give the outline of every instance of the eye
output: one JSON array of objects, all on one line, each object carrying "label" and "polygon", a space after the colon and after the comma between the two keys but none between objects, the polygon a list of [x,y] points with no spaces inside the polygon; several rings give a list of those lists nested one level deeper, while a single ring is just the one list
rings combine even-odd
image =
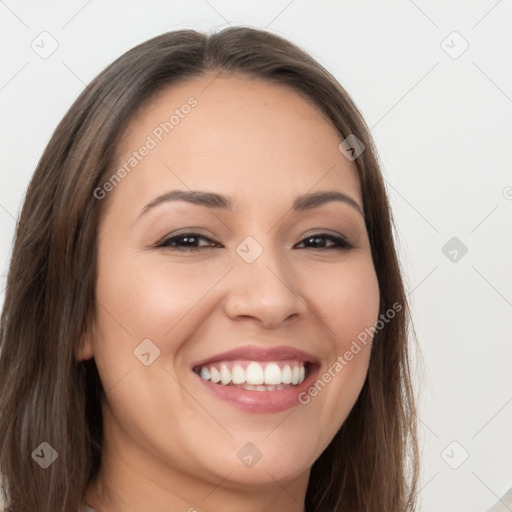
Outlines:
[{"label": "eye", "polygon": [[[206,236],[190,232],[192,233],[184,233],[165,239],[156,246],[173,250],[181,250],[183,251],[216,247],[221,247],[221,245],[215,242]],[[199,245],[200,241],[207,242],[207,244]]]},{"label": "eye", "polygon": [[[309,236],[299,243],[295,247],[299,246],[303,244],[307,244],[309,245],[303,248],[323,249],[335,249],[348,250],[354,247],[345,237],[341,236],[337,236],[325,233],[317,233]],[[327,241],[331,241],[333,245],[326,245]]]},{"label": "eye", "polygon": [[[193,232],[189,232],[173,236],[165,239],[156,246],[159,248],[164,248],[172,250],[185,251],[192,251],[198,249],[217,248],[222,246],[222,245],[203,235]],[[299,248],[302,244],[305,249],[321,249],[319,250],[333,249],[348,250],[354,247],[347,239],[342,236],[337,236],[325,233],[311,234],[294,247]],[[329,246],[328,242],[331,242]]]}]

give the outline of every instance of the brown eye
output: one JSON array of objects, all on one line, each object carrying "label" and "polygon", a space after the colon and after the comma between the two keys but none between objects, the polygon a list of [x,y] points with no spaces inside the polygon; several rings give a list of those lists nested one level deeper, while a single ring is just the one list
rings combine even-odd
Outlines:
[{"label": "brown eye", "polygon": [[[157,247],[167,248],[173,250],[188,250],[218,247],[221,245],[206,237],[196,233],[185,233],[165,239]],[[207,242],[207,245],[198,245],[201,241]]]},{"label": "brown eye", "polygon": [[[309,236],[299,243],[298,245],[307,244],[305,248],[322,249],[338,249],[347,250],[353,248],[353,245],[345,238],[340,236],[336,236],[324,233],[317,233]],[[326,245],[327,241],[331,241],[333,245]]]}]

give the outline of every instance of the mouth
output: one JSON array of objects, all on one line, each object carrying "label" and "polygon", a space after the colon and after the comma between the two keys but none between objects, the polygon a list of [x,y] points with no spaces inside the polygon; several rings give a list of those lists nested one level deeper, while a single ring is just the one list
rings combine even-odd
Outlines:
[{"label": "mouth", "polygon": [[319,361],[313,355],[290,347],[262,348],[251,346],[223,353],[192,364],[192,370],[199,378],[208,391],[212,393],[218,398],[237,408],[250,412],[279,412],[299,404],[298,395],[310,385],[313,375],[317,373],[319,366]]},{"label": "mouth", "polygon": [[294,360],[284,360],[267,362],[244,360],[224,361],[195,367],[194,370],[203,380],[224,386],[229,386],[254,391],[272,391],[286,389],[297,386],[302,383],[311,371],[311,364],[307,362]]}]

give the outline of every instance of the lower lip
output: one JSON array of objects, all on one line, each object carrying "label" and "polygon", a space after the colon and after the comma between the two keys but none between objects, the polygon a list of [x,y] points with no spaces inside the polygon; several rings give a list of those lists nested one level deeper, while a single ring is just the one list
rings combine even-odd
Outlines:
[{"label": "lower lip", "polygon": [[209,391],[218,398],[228,403],[229,405],[247,412],[258,413],[275,413],[284,411],[298,405],[302,405],[298,398],[300,394],[305,392],[310,386],[318,372],[318,368],[312,367],[308,376],[300,385],[281,390],[269,391],[253,391],[226,385],[217,384],[202,379],[199,375],[195,374]]}]

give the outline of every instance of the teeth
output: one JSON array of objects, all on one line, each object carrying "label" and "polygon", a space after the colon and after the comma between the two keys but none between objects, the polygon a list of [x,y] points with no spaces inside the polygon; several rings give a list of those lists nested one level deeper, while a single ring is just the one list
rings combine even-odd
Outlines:
[{"label": "teeth", "polygon": [[220,382],[221,378],[220,372],[214,367],[211,367],[210,370],[210,378],[213,383],[217,383]]},{"label": "teeth", "polygon": [[[232,380],[233,384],[242,384],[246,382],[246,375],[245,371],[243,367],[239,365],[235,365],[232,370],[231,374],[232,376]],[[207,380],[209,379],[204,379]]]},{"label": "teeth", "polygon": [[231,385],[235,385],[249,390],[260,391],[271,391],[283,389],[290,385],[298,385],[304,381],[306,371],[303,363],[301,362],[286,364],[281,368],[277,362],[269,362],[263,365],[255,361],[251,361],[245,368],[242,364],[237,363],[232,366],[230,371],[229,362],[208,366],[201,367],[199,373],[203,380],[209,380],[214,383],[219,383],[224,386]]},{"label": "teeth", "polygon": [[285,365],[282,371],[282,383],[285,384],[290,384],[292,381],[292,371],[289,365],[287,365],[289,364]]},{"label": "teeth", "polygon": [[262,385],[264,382],[264,373],[263,368],[259,364],[255,362],[251,362],[247,367],[246,372],[246,380],[247,384],[256,385]]},{"label": "teeth", "polygon": [[292,384],[296,385],[299,383],[299,379],[300,373],[299,368],[296,366],[295,366],[292,371]]},{"label": "teeth", "polygon": [[264,383],[267,385],[274,385],[281,384],[282,380],[282,374],[281,370],[277,364],[278,363],[269,363],[266,367],[264,373]]},{"label": "teeth", "polygon": [[220,373],[221,379],[221,384],[224,385],[228,385],[231,381],[231,373],[227,368],[225,365],[222,365]]},{"label": "teeth", "polygon": [[240,387],[247,390],[258,391],[270,391],[286,389],[288,386],[280,384],[281,385],[273,386],[262,386],[264,385],[253,386],[248,384],[244,384]]}]

